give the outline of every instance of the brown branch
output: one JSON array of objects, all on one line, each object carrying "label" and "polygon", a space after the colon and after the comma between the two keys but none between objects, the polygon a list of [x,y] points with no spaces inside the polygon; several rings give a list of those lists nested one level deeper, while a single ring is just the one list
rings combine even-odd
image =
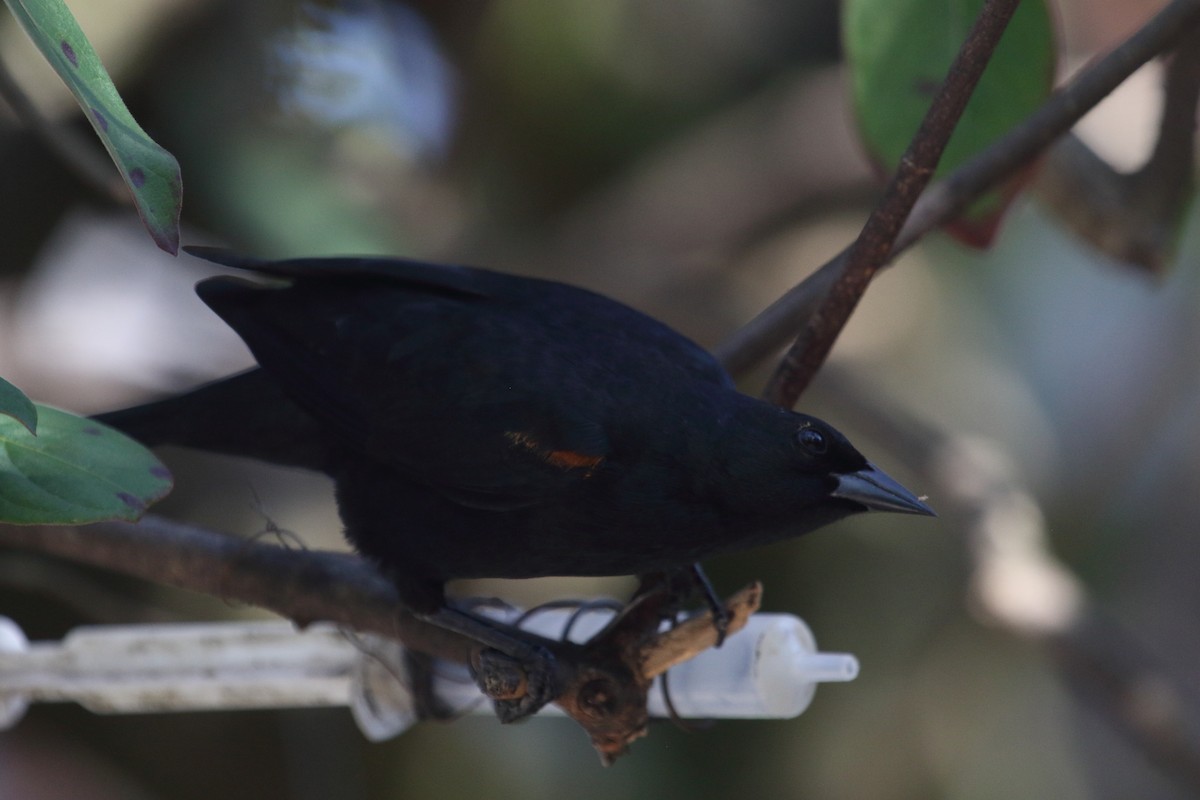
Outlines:
[{"label": "brown branch", "polygon": [[777,405],[791,408],[823,364],[836,339],[879,269],[890,260],[896,238],[920,195],[931,179],[945,148],[1020,0],[988,0],[955,58],[944,81],[899,164],[883,196],[848,252],[843,268],[767,384],[764,396]]},{"label": "brown branch", "polygon": [[1068,685],[1097,711],[1139,751],[1180,784],[1200,795],[1200,717],[1194,699],[1135,638],[1106,616],[1089,594],[1085,585],[1052,553],[1044,517],[1034,497],[1021,485],[1000,446],[983,438],[955,436],[881,400],[879,392],[856,384],[843,371],[827,370],[828,387],[838,395],[839,409],[868,434],[892,445],[890,450],[933,485],[942,517],[961,524],[971,561],[970,604],[987,624],[1041,644],[1055,661]]},{"label": "brown branch", "polygon": [[53,555],[154,582],[266,608],[302,625],[326,620],[401,640],[414,648],[463,663],[469,659],[469,642],[402,611],[393,586],[360,558],[344,554],[292,549],[238,538],[148,515],[139,524],[103,523],[81,527],[33,527],[0,525],[0,544]]},{"label": "brown branch", "polygon": [[[600,633],[581,648],[573,661],[575,669],[558,704],[588,732],[603,763],[609,765],[627,750],[630,743],[647,733],[646,697],[653,679],[670,668],[717,644],[717,630],[710,612],[690,619],[673,629],[660,633],[659,628],[673,600],[666,585],[654,591],[638,596]],[[762,585],[754,584],[737,593],[724,603],[729,614],[727,633],[731,635],[742,629],[761,603]]]},{"label": "brown branch", "polygon": [[[930,231],[960,214],[972,201],[1032,161],[1137,69],[1156,56],[1168,51],[1200,23],[1200,0],[1176,0],[1103,58],[1081,72],[1021,124],[949,176],[931,186],[919,200],[896,241],[892,257],[905,250]],[[717,346],[713,352],[733,375],[743,374],[782,345],[793,332],[811,318],[843,268],[848,250],[839,254]]]},{"label": "brown branch", "polygon": [[[641,675],[648,680],[666,672],[671,668],[692,659],[705,650],[717,645],[719,633],[710,612],[690,618],[685,622],[657,636],[648,646],[641,649],[638,654]],[[727,635],[742,629],[761,605],[763,587],[756,582],[725,601],[725,610],[730,614],[726,631]]]}]

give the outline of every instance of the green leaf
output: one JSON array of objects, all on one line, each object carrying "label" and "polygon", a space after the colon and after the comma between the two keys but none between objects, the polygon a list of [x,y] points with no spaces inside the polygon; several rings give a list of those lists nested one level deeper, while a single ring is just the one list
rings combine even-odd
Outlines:
[{"label": "green leaf", "polygon": [[40,430],[35,438],[14,419],[0,415],[0,521],[19,524],[78,524],[108,520],[135,520],[141,517],[149,505],[165,496],[172,487],[172,477],[164,465],[144,447],[105,425],[39,404]]},{"label": "green leaf", "polygon": [[38,418],[37,411],[34,405],[25,394],[16,387],[0,377],[0,414],[7,415],[21,423],[31,434],[36,434]]},{"label": "green leaf", "polygon": [[140,127],[129,112],[96,54],[67,7],[61,0],[4,0],[20,24],[75,96],[133,194],[137,208],[148,231],[160,248],[172,254],[177,254],[179,242],[179,218],[182,199],[182,185],[179,165],[173,156],[154,142]]},{"label": "green leaf", "polygon": [[[861,135],[872,157],[890,172],[894,169],[925,114],[948,69],[984,4],[984,0],[845,0],[843,35],[853,88],[853,100]],[[953,170],[1017,124],[1042,103],[1052,90],[1056,59],[1055,35],[1046,0],[1025,0],[1016,11],[942,157],[938,175]],[[1029,175],[1025,173],[1012,183],[980,199],[957,225],[959,235],[988,241],[1009,201]]]}]

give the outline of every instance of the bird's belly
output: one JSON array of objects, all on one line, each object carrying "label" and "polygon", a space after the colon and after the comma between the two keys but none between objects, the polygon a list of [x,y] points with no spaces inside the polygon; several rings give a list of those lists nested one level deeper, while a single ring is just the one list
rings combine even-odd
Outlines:
[{"label": "bird's belly", "polygon": [[339,488],[339,501],[347,536],[359,550],[393,572],[438,581],[460,578],[522,578],[552,576],[590,576],[635,574],[687,565],[721,549],[722,532],[703,508],[672,508],[670,514],[650,508],[615,509],[610,501],[573,498],[543,502],[527,507],[503,510],[467,507],[425,487],[394,480],[376,492],[358,482]]}]

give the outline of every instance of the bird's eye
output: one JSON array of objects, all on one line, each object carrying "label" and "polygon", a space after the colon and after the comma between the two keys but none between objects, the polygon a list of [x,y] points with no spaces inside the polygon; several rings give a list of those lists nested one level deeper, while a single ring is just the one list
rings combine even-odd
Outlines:
[{"label": "bird's eye", "polygon": [[821,432],[815,428],[811,427],[800,428],[797,434],[797,439],[802,448],[813,455],[822,455],[828,450],[828,442],[826,436]]}]

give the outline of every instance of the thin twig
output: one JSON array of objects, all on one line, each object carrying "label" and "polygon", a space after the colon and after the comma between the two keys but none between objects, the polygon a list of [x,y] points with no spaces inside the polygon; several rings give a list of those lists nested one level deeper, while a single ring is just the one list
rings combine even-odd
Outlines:
[{"label": "thin twig", "polygon": [[[917,204],[896,241],[893,257],[912,245],[930,231],[957,216],[972,201],[1032,161],[1137,69],[1154,57],[1168,51],[1200,23],[1200,0],[1175,0],[1149,22],[1103,58],[1086,68],[1012,131],[944,179],[929,187]],[[781,346],[816,310],[842,269],[848,251],[843,251],[733,334],[713,350],[730,374],[741,375]]]},{"label": "thin twig", "polygon": [[843,268],[770,379],[763,395],[772,403],[791,408],[823,364],[834,343],[878,270],[890,260],[896,238],[922,192],[931,180],[945,148],[1020,0],[988,0],[952,63],[944,81],[901,160],[883,196],[849,250]]}]

